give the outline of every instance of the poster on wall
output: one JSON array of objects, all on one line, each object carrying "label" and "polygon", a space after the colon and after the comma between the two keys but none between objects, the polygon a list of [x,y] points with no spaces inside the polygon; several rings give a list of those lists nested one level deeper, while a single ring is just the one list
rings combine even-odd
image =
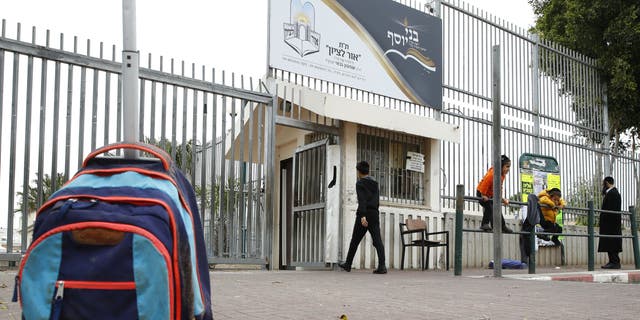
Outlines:
[{"label": "poster on wall", "polygon": [[269,15],[269,66],[275,68],[426,106],[440,110],[442,106],[442,23],[439,18],[390,0],[271,0]]},{"label": "poster on wall", "polygon": [[[557,161],[555,158],[547,156],[528,153],[523,153],[519,159],[519,163],[521,190],[521,202],[527,202],[529,193],[537,195],[543,190],[553,188],[561,189],[560,169]],[[526,206],[522,206],[522,217],[526,217]]]}]

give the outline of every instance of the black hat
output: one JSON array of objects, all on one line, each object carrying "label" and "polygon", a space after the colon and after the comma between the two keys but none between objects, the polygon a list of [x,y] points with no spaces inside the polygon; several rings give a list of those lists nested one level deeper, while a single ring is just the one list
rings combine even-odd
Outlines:
[{"label": "black hat", "polygon": [[367,174],[369,173],[369,169],[370,167],[368,162],[366,161],[362,161],[357,163],[356,168],[359,172],[363,174]]}]

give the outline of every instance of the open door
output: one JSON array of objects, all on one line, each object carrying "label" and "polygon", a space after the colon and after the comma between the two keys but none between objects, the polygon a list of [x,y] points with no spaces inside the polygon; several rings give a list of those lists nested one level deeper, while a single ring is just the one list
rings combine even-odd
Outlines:
[{"label": "open door", "polygon": [[[296,151],[294,157],[293,192],[293,209],[291,242],[291,262],[293,266],[302,267],[324,267],[329,263],[337,262],[337,244],[339,198],[337,164],[339,148],[335,145],[328,145],[328,138],[323,140],[300,147]],[[331,200],[328,206],[327,199]]]}]

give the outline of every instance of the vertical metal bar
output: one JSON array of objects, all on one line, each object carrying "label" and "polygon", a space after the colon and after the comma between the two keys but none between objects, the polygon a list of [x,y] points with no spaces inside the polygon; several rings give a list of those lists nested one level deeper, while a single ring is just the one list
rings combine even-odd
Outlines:
[{"label": "vertical metal bar", "polygon": [[[229,211],[229,193],[226,189],[227,179],[227,169],[226,167],[227,161],[225,156],[226,152],[226,148],[227,128],[226,130],[227,118],[226,114],[227,96],[222,96],[222,111],[221,115],[222,119],[221,142],[221,170],[220,193],[220,211],[225,223],[225,235],[229,235],[230,235]],[[227,242],[225,249],[230,255],[229,243]],[[223,69],[222,74],[222,81],[225,82],[225,72]],[[229,239],[228,236],[225,238]]]},{"label": "vertical metal bar", "polygon": [[[146,99],[146,82],[144,79],[140,79],[140,86],[139,109],[139,138],[141,142],[146,142],[145,135],[145,113],[146,105],[145,107]],[[121,130],[117,130],[118,133]],[[118,138],[117,141],[121,141]]]},{"label": "vertical metal bar", "polygon": [[[163,145],[167,144],[168,146],[169,142],[167,138],[167,127],[166,129],[167,123],[167,83],[163,82],[162,84],[161,111],[161,133],[160,140],[163,144]],[[161,58],[161,66],[162,64],[162,56]]]},{"label": "vertical metal bar", "polygon": [[[230,222],[232,230],[231,250],[236,257],[238,253],[238,239],[239,231],[238,227],[239,209],[237,205],[237,199],[236,190],[238,183],[236,178],[237,168],[237,161],[235,157],[235,145],[234,141],[236,140],[236,99],[231,97],[231,113],[230,111],[231,131],[230,155],[229,166],[229,193],[232,200],[232,208],[230,212]],[[231,73],[231,77],[232,87],[235,87],[235,73]]]},{"label": "vertical metal bar", "polygon": [[[209,245],[211,249],[210,253],[219,256],[220,256],[221,250],[221,241],[217,243],[217,251],[214,252],[213,240],[214,241],[213,236],[217,226],[219,226],[221,220],[218,218],[216,223],[214,212],[218,211],[218,217],[221,215],[216,205],[215,200],[218,196],[215,191],[215,187],[218,183],[216,177],[217,173],[216,170],[216,166],[218,162],[217,153],[217,102],[218,96],[214,93],[212,96],[212,129],[211,152],[210,184],[208,188],[211,188],[211,201],[209,229],[210,237],[210,241]],[[212,83],[215,83],[215,70],[212,68]],[[222,229],[218,228],[218,233]],[[220,239],[220,234],[218,234],[218,239]]]},{"label": "vertical metal bar", "polygon": [[[28,224],[29,212],[33,211],[29,206],[29,200],[31,197],[29,190],[30,159],[31,141],[32,103],[33,105],[33,55],[28,57],[27,83],[26,100],[25,125],[25,137],[24,156],[22,199],[22,207],[20,208],[21,214],[21,251],[26,253],[28,238]],[[35,43],[35,38],[36,30],[34,26],[32,29],[32,43]],[[13,84],[17,87],[17,82]],[[4,76],[0,73],[0,77]]]},{"label": "vertical metal bar", "polygon": [[82,164],[84,151],[84,137],[85,135],[84,124],[86,120],[85,110],[86,104],[86,67],[81,67],[80,100],[80,105],[79,124],[78,135],[79,139],[78,146],[78,168],[80,168]]},{"label": "vertical metal bar", "polygon": [[[99,70],[93,68],[93,82],[92,97],[93,95],[92,104],[91,127],[91,151],[96,150],[97,130],[97,122],[98,104]],[[53,123],[57,122],[55,118]]]},{"label": "vertical metal bar", "polygon": [[458,184],[456,187],[456,203],[455,238],[454,268],[454,275],[459,277],[462,273],[462,249],[463,232],[462,228],[463,224],[464,206],[464,185]]},{"label": "vertical metal bar", "polygon": [[[200,151],[201,155],[201,168],[200,185],[201,215],[201,220],[204,225],[205,218],[205,212],[207,209],[207,191],[207,176],[206,172],[207,168],[207,159],[206,148],[208,120],[207,99],[207,94],[205,91],[203,99],[203,111],[202,142],[202,146]],[[194,153],[197,153],[196,148],[192,149]],[[215,158],[210,161],[214,162]]]},{"label": "vertical metal bar", "polygon": [[594,204],[593,200],[588,200],[588,210],[589,208],[588,215],[588,271],[594,271],[595,252],[594,247],[595,249],[594,240]]},{"label": "vertical metal bar", "polygon": [[73,65],[68,64],[67,87],[67,93],[66,116],[66,124],[65,155],[64,161],[65,165],[64,176],[65,181],[69,180],[70,173],[71,151],[71,131],[73,100]]},{"label": "vertical metal bar", "polygon": [[603,131],[605,132],[605,136],[602,143],[602,151],[605,151],[604,158],[604,176],[610,176],[611,174],[610,169],[609,171],[610,165],[610,151],[608,147],[609,143],[611,139],[610,134],[609,114],[608,101],[608,88],[605,82],[603,80],[603,114],[602,118],[603,124]]},{"label": "vertical metal bar", "polygon": [[[248,101],[240,101],[240,119],[239,123],[240,127],[239,141],[241,141],[239,153],[240,163],[240,191],[240,219],[239,223],[241,234],[241,248],[242,258],[246,257],[246,214],[245,195],[247,182],[246,179],[246,162],[244,158],[244,150],[248,142],[246,138],[246,132],[244,129],[245,118],[244,112]],[[242,77],[241,84],[243,90],[244,88],[244,82]]]},{"label": "vertical metal bar", "polygon": [[[177,153],[177,126],[178,116],[177,117],[178,112],[177,110],[178,100],[177,87],[174,83],[173,87],[172,95],[172,118],[171,116],[172,121],[171,146],[172,146],[171,151],[171,156],[174,160],[178,157],[176,155]],[[206,143],[206,140],[203,140],[203,148]]]},{"label": "vertical metal bar", "polygon": [[[109,144],[110,122],[110,106],[111,98],[110,100],[111,90],[111,72],[105,72],[105,104],[104,109],[105,107],[104,113],[105,117],[104,118],[104,134],[103,145]],[[141,127],[139,123],[137,127]]]},{"label": "vertical metal bar", "polygon": [[273,256],[272,243],[272,235],[270,230],[273,230],[274,198],[273,200],[275,184],[275,129],[275,103],[278,97],[274,95],[266,110],[265,123],[265,129],[267,141],[265,141],[265,150],[266,174],[265,193],[266,199],[265,203],[266,221],[266,236],[265,253],[268,258],[269,256],[269,269],[273,269],[275,260]]},{"label": "vertical metal bar", "polygon": [[[4,132],[2,131],[3,127],[2,123],[4,107],[4,81],[5,59],[5,51],[0,49],[0,133]],[[2,19],[2,36],[4,39],[5,33],[5,23],[6,23],[5,19]],[[0,139],[0,168],[2,161],[2,139]]]},{"label": "vertical metal bar", "polygon": [[[187,87],[183,87],[182,94],[183,99],[182,110],[183,114],[182,119],[182,129],[181,134],[182,140],[180,153],[182,161],[182,169],[186,174],[186,169],[189,165],[187,157],[187,144],[189,144],[187,133],[188,120],[188,93],[189,89]],[[195,146],[193,142],[191,144],[191,153],[193,157],[195,149],[193,147]],[[214,140],[212,140],[212,146],[215,146],[215,129],[214,132]],[[184,71],[184,64],[183,69]],[[204,147],[204,141],[203,144]]]},{"label": "vertical metal bar", "polygon": [[640,246],[638,242],[638,222],[636,218],[637,216],[635,206],[629,206],[631,230],[632,236],[632,243],[634,258],[635,269],[640,269]]},{"label": "vertical metal bar", "polygon": [[528,264],[528,273],[531,274],[535,274],[536,272],[536,251],[535,247],[536,237],[535,226],[532,226],[529,236],[529,243],[523,245],[528,245],[530,249],[530,252]]},{"label": "vertical metal bar", "polygon": [[58,142],[60,115],[59,116],[60,104],[60,92],[61,88],[60,81],[60,68],[61,64],[57,61],[55,64],[54,85],[54,101],[53,124],[52,139],[51,143],[52,151],[51,187],[51,191],[54,191],[58,189],[58,174],[57,170],[58,154]]},{"label": "vertical metal bar", "polygon": [[[123,39],[122,64],[123,68],[122,75],[123,81],[122,85],[123,95],[123,117],[124,141],[129,142],[136,142],[140,141],[138,128],[139,124],[139,110],[137,105],[139,91],[138,87],[139,75],[139,52],[137,51],[136,24],[136,0],[123,0]],[[133,150],[125,150],[124,155],[128,158],[133,158],[137,157],[137,151]]]},{"label": "vertical metal bar", "polygon": [[493,243],[494,249],[494,277],[502,277],[502,238],[501,221],[502,217],[501,212],[501,160],[501,105],[501,72],[500,45],[494,45],[492,48],[492,81],[493,91],[492,95],[493,103],[493,131],[492,135],[493,165],[494,170],[493,181],[493,190],[494,194],[493,199],[493,233],[494,239]]},{"label": "vertical metal bar", "polygon": [[[192,153],[195,154],[197,138],[197,127],[198,117],[197,113],[198,107],[198,90],[193,90],[193,104],[192,133],[192,137],[191,141]],[[190,175],[192,183],[195,183],[195,171],[196,167],[197,157],[192,157],[190,167],[191,171]],[[192,64],[192,78],[195,78],[195,64]]]},{"label": "vertical metal bar", "polygon": [[[38,167],[37,176],[38,174],[38,181],[43,181],[44,177],[44,149],[46,144],[45,141],[46,116],[47,92],[48,67],[46,59],[42,59],[41,67],[40,104],[39,126]],[[44,203],[43,194],[43,184],[39,183],[37,187],[37,192],[36,201],[38,206]]]},{"label": "vertical metal bar", "polygon": [[[248,204],[247,223],[248,229],[247,231],[253,240],[255,230],[253,227],[253,209],[255,204],[254,199],[253,191],[254,187],[254,175],[253,152],[254,131],[253,129],[254,121],[254,117],[253,117],[256,105],[251,101],[249,111],[249,116],[248,123],[249,133],[248,144],[249,142],[248,151],[248,161],[250,168],[249,178],[248,199]],[[250,241],[248,251],[253,255],[253,241]],[[250,78],[250,90],[253,91],[253,79]],[[286,185],[286,181],[281,181],[281,185],[284,186]],[[287,197],[286,196],[286,190],[283,196]],[[286,239],[282,240],[286,243]],[[280,209],[283,211],[283,208]]]},{"label": "vertical metal bar", "polygon": [[[116,141],[123,141],[123,128],[124,124],[123,109],[123,79],[124,77],[120,74],[118,74],[117,81],[118,82],[117,87],[117,99],[116,132]],[[116,153],[119,157],[120,153],[120,150],[117,150]]]},{"label": "vertical metal bar", "polygon": [[150,142],[153,143],[156,141],[155,130],[156,111],[156,102],[157,98],[156,81],[152,81],[151,86],[151,109],[149,115],[150,113]]},{"label": "vertical metal bar", "polygon": [[[12,106],[10,149],[9,159],[10,163],[9,172],[9,192],[7,201],[8,203],[7,239],[7,253],[10,253],[14,251],[13,234],[14,226],[14,206],[16,163],[17,126],[18,110],[19,78],[19,68],[20,58],[19,54],[14,53],[13,58],[13,70],[11,108]],[[18,38],[20,37],[20,24],[18,24]]]}]

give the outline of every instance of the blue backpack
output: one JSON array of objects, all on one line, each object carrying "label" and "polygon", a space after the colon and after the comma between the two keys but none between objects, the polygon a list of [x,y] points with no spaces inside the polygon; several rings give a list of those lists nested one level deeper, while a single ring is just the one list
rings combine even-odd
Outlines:
[{"label": "blue backpack", "polygon": [[[19,296],[24,319],[192,319],[205,320],[212,319],[208,265],[201,222],[192,186],[163,150],[151,145],[135,143],[108,145],[93,152],[86,158],[80,171],[38,210],[33,231],[33,240],[22,260],[16,282],[15,302]],[[96,156],[116,149],[132,149],[146,152],[160,159],[128,159]]]}]

